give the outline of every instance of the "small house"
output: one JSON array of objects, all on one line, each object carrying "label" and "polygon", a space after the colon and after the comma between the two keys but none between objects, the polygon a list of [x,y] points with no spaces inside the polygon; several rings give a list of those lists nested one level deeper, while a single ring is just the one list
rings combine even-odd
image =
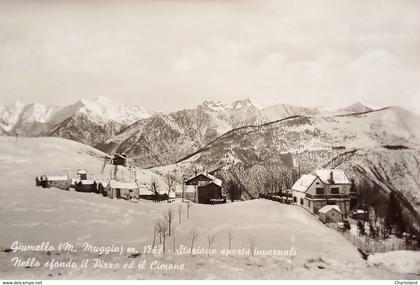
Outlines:
[{"label": "small house", "polygon": [[35,180],[36,184],[36,186],[42,186],[42,183],[41,176],[37,176]]},{"label": "small house", "polygon": [[320,219],[323,223],[338,223],[343,221],[343,217],[342,213],[340,209],[337,205],[327,205],[323,207],[318,211],[319,220]]},{"label": "small house", "polygon": [[107,190],[109,183],[109,181],[97,181],[97,185],[98,193],[102,194],[103,196],[107,196]]},{"label": "small house", "polygon": [[119,199],[123,198],[128,200],[133,198],[138,199],[139,197],[139,187],[137,183],[135,182],[125,182],[121,181],[111,180],[108,185],[107,188],[107,196],[111,198],[115,198]]},{"label": "small house", "polygon": [[80,180],[81,179],[76,178],[71,178],[70,183],[70,188],[76,189],[77,182],[78,184]]},{"label": "small house", "polygon": [[368,212],[364,210],[360,209],[356,209],[358,210],[354,211],[352,217],[355,219],[361,220],[365,220],[368,219]]},{"label": "small house", "polygon": [[77,174],[78,174],[80,180],[87,180],[87,171],[83,169],[79,169],[81,170],[78,170]]},{"label": "small house", "polygon": [[54,187],[65,190],[69,190],[70,186],[70,180],[68,176],[67,175],[63,176],[51,176],[45,175],[41,178],[42,182],[41,183],[42,187],[47,188]]},{"label": "small house", "polygon": [[311,212],[317,214],[320,209],[326,205],[338,205],[342,213],[349,213],[350,203],[350,198],[349,194],[351,183],[342,169],[320,169],[308,174],[302,175],[291,188],[292,192],[292,202],[299,205]]},{"label": "small house", "polygon": [[151,185],[144,184],[140,184],[142,185],[139,185],[139,198],[150,200],[153,200],[155,196],[156,193],[153,192]]},{"label": "small house", "polygon": [[78,192],[84,192],[88,193],[93,192],[97,193],[97,185],[96,181],[92,180],[80,180],[75,186],[75,190]]},{"label": "small house", "polygon": [[125,154],[115,154],[113,157],[112,161],[113,165],[118,165],[126,167],[127,165],[127,155]]},{"label": "small house", "polygon": [[222,184],[221,180],[205,172],[202,172],[187,180],[185,183],[188,186],[194,186],[196,190],[194,197],[192,201],[198,203],[205,204],[226,203],[226,197],[222,195],[222,189],[221,191]]}]

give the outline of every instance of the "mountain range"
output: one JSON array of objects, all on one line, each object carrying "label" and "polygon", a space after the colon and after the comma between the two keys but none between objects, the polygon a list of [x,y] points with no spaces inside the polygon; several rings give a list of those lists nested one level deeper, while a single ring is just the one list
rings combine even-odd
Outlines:
[{"label": "mountain range", "polygon": [[104,141],[136,121],[152,116],[154,113],[142,107],[121,104],[104,97],[98,97],[92,101],[84,100],[80,100],[73,104],[66,106],[45,105],[38,103],[34,103],[27,105],[17,102],[12,105],[0,105],[0,134],[7,135],[13,135],[17,134],[27,136],[56,136],[74,140],[90,145],[94,145]]},{"label": "mountain range", "polygon": [[124,105],[100,96],[93,101],[81,100],[69,106],[52,106],[36,103],[25,105],[18,103],[11,105],[0,105],[0,135],[47,136],[62,137],[93,146],[110,154],[117,152],[128,154],[129,164],[144,168],[150,168],[158,174],[176,170],[184,175],[191,174],[191,169],[202,168],[214,172],[226,180],[226,173],[236,173],[236,178],[246,191],[242,194],[245,199],[257,197],[259,189],[255,184],[270,168],[276,171],[299,169],[299,173],[307,173],[319,167],[341,167],[356,181],[367,179],[377,186],[383,204],[391,190],[399,194],[407,212],[414,219],[413,223],[420,229],[420,193],[419,189],[420,165],[420,116],[398,107],[374,107],[361,102],[336,110],[327,109],[323,107],[308,108],[279,104],[262,108],[249,99],[226,103],[218,101],[207,101],[194,108],[168,113],[153,112],[143,107]]},{"label": "mountain range", "polygon": [[333,168],[338,167],[345,170],[346,174],[360,186],[364,180],[376,186],[376,193],[370,195],[378,207],[378,211],[384,211],[390,191],[396,193],[404,207],[404,212],[413,226],[420,230],[420,116],[398,107],[388,107],[375,110],[361,110],[361,112],[347,114],[339,113],[330,116],[308,115],[294,115],[278,120],[258,125],[245,126],[233,129],[218,137],[203,147],[185,156],[173,164],[154,168],[159,174],[173,171],[190,174],[196,169],[205,169],[226,181],[233,179],[244,191],[241,196],[246,199],[257,198],[260,191],[268,191],[267,179],[280,173],[299,170],[299,174],[308,173],[318,168]]},{"label": "mountain range", "polygon": [[294,115],[305,115],[328,116],[335,114],[372,110],[368,105],[360,103],[334,111],[323,108],[307,108],[281,104],[261,108],[250,99],[240,100],[230,103],[226,103],[218,101],[206,101],[195,108],[182,110],[170,113],[157,113],[140,106],[124,105],[104,97],[99,97],[91,101],[80,100],[73,104],[66,106],[45,105],[38,103],[26,105],[18,102],[12,105],[0,105],[0,134],[6,135],[43,136],[55,136],[69,139],[93,146],[110,153],[119,152],[127,153],[136,164],[142,167],[151,167],[173,163],[183,157],[199,149],[228,131],[245,126],[262,124]]},{"label": "mountain range", "polygon": [[[158,114],[147,119],[138,121],[122,131],[117,135],[97,146],[101,150],[111,153],[116,152],[128,153],[135,164],[147,168],[174,163],[183,157],[203,147],[231,130],[248,126],[257,126],[296,115],[311,115],[319,117],[346,114],[345,110],[332,111],[321,108],[310,108],[298,107],[282,104],[261,108],[250,99],[246,99],[229,103],[207,101],[193,109],[188,109],[166,114]],[[356,104],[351,109],[352,113],[359,107],[361,112],[372,109],[362,104]]]}]

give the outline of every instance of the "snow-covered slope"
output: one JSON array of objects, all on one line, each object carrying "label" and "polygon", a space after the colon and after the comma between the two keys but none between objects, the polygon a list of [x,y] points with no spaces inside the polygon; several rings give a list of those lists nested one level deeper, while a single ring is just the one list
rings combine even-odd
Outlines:
[{"label": "snow-covered slope", "polygon": [[346,114],[363,113],[368,112],[380,109],[380,108],[371,105],[363,102],[359,102],[343,108],[335,109],[327,108],[324,106],[309,108],[305,107],[301,107],[284,104],[278,104],[266,107],[261,110],[268,121],[274,121],[286,118],[287,117],[295,115],[302,115],[323,116],[346,115]]},{"label": "snow-covered slope", "polygon": [[[154,113],[142,107],[131,105],[124,105],[104,97],[99,97],[91,101],[87,100],[80,100],[69,106],[53,106],[34,103],[26,106],[20,103],[12,105],[0,105],[0,134],[9,135],[19,134],[27,136],[55,136],[67,138],[92,145],[97,145],[108,152],[125,139],[129,138],[128,134],[133,132],[132,127],[127,133],[114,137],[128,126],[142,119],[150,118]],[[193,151],[205,145],[228,131],[242,126],[258,125],[296,115],[331,116],[337,114],[344,115],[350,113],[358,113],[374,110],[367,105],[360,103],[336,111],[327,109],[323,107],[311,108],[298,107],[282,104],[261,108],[249,98],[229,103],[217,101],[206,101],[193,110],[182,110],[177,112],[156,116],[157,121],[161,117],[167,117],[177,125],[175,128],[189,138],[190,142],[186,142],[186,146],[191,147]],[[160,158],[147,160],[141,165],[148,166],[159,165],[168,162],[173,162],[172,158],[168,160]],[[149,137],[150,143],[159,143],[166,137],[162,135],[155,138]],[[181,156],[188,154],[181,150]],[[169,150],[176,151],[168,145]],[[134,156],[145,156],[141,153]],[[135,125],[145,125],[141,122]],[[136,147],[129,145],[130,149]],[[177,140],[182,142],[182,137]]]},{"label": "snow-covered slope", "polygon": [[152,112],[138,106],[124,105],[103,97],[99,97],[92,101],[81,100],[72,105],[64,107],[51,118],[51,122],[55,126],[43,135],[62,137],[70,139],[90,145],[96,145],[103,142],[112,137],[126,127],[139,120],[152,116]]},{"label": "snow-covered slope", "polygon": [[336,165],[343,169],[357,181],[361,179],[367,179],[379,186],[378,188],[382,197],[386,198],[391,191],[397,194],[404,207],[405,215],[412,217],[411,221],[416,224],[418,230],[420,227],[420,150],[413,149],[381,147],[383,148],[375,148],[367,150],[360,150],[340,161]]},{"label": "snow-covered slope", "polygon": [[258,126],[252,126],[235,129],[225,134],[196,153],[183,159],[187,159],[216,167],[218,165],[232,162],[232,159],[247,164],[268,158],[274,153],[288,152],[301,153],[305,151],[312,151],[325,149],[330,150],[334,147],[340,147],[347,150],[356,149],[367,149],[387,145],[402,145],[416,149],[420,148],[420,118],[403,109],[397,108],[388,108],[382,110],[363,114],[329,117],[294,116],[278,121]]},{"label": "snow-covered slope", "polygon": [[341,108],[336,111],[338,114],[342,114],[359,113],[367,112],[379,109],[381,108],[379,108],[370,104],[362,102],[358,102],[356,103],[351,105],[344,108]]},{"label": "snow-covered slope", "polygon": [[[180,202],[169,203],[154,203],[150,201],[129,202],[124,200],[110,199],[94,193],[82,193],[51,188],[45,189],[35,186],[35,176],[43,173],[52,174],[70,173],[82,167],[93,173],[101,168],[103,153],[86,145],[59,138],[19,138],[18,142],[9,137],[0,137],[0,182],[3,186],[0,192],[0,279],[7,279],[221,279],[354,279],[357,271],[357,278],[374,279],[412,279],[414,275],[393,273],[373,264],[368,267],[368,263],[361,258],[356,248],[339,233],[325,226],[313,216],[299,207],[261,200],[232,203],[216,206],[194,204],[189,210],[189,219],[186,218],[186,205],[182,205],[182,225],[175,217],[176,235],[167,238],[167,250],[173,250],[174,239],[177,250],[182,245],[189,248],[193,229],[199,232],[194,248],[208,248],[207,236],[210,232],[216,235],[212,247],[218,251],[213,255],[179,255],[172,252],[158,256],[142,253],[138,258],[130,258],[129,252],[104,254],[84,252],[81,247],[85,241],[97,247],[115,246],[132,247],[139,251],[152,242],[155,222],[171,207],[177,212]],[[284,251],[295,248],[296,257],[278,256],[221,255],[221,250],[228,247],[228,229],[233,231],[232,249],[249,249],[252,241],[258,249]],[[78,264],[86,258],[90,259],[88,268],[55,268],[51,270],[44,266],[27,268],[12,266],[11,259],[16,256],[24,260],[33,256],[43,264],[52,260],[68,262],[70,259]],[[4,252],[16,240],[26,244],[36,245],[46,240],[56,247],[61,242],[73,243],[77,252],[65,252],[52,251]],[[148,263],[144,270],[121,268],[117,270],[102,268],[93,268],[94,258],[100,258],[103,262],[124,264],[133,261],[137,264],[144,259]],[[150,263],[154,260],[164,263],[185,264],[184,270],[150,270]]]},{"label": "snow-covered slope", "polygon": [[[5,133],[11,131],[19,119],[19,117],[23,110],[24,106],[25,105],[19,102],[14,103],[16,104],[10,105],[6,105],[0,104],[0,132],[2,129],[4,134]],[[0,134],[2,134],[1,131]]]},{"label": "snow-covered slope", "polygon": [[16,123],[13,128],[13,132],[19,133],[21,135],[37,135],[43,132],[48,131],[51,125],[51,119],[56,113],[60,111],[61,107],[52,105],[45,105],[38,103],[34,103],[25,106],[22,111],[17,122]]},{"label": "snow-covered slope", "polygon": [[274,105],[263,108],[262,111],[264,115],[268,120],[269,121],[274,121],[278,120],[295,115],[317,115],[326,112],[320,112],[323,111],[318,108],[312,108],[298,107],[290,105],[284,104],[276,104],[278,105]]},{"label": "snow-covered slope", "polygon": [[76,114],[83,114],[93,121],[99,121],[106,122],[111,121],[127,125],[144,118],[150,117],[153,113],[142,107],[134,105],[125,105],[104,97],[98,97],[92,101],[84,100],[80,100],[74,104],[63,108],[58,112],[55,115],[51,120],[55,123],[60,122]]},{"label": "snow-covered slope", "polygon": [[391,251],[393,252],[379,253],[369,256],[368,260],[368,264],[372,266],[377,266],[381,267],[393,272],[406,273],[412,273],[420,275],[420,252],[410,251]]}]

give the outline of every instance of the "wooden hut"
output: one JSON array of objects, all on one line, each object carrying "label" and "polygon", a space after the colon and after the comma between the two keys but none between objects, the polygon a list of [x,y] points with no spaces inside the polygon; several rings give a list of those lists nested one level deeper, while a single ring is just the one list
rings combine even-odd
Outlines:
[{"label": "wooden hut", "polygon": [[41,176],[37,176],[35,180],[36,184],[36,186],[42,186]]},{"label": "wooden hut", "polygon": [[87,180],[87,171],[85,169],[82,169],[78,170],[77,174],[78,174],[80,180]]},{"label": "wooden hut", "polygon": [[137,183],[135,182],[127,182],[112,180],[111,179],[107,187],[107,196],[111,198],[124,199],[128,199],[126,200],[133,199],[133,198],[138,199],[139,197],[139,187]]},{"label": "wooden hut", "polygon": [[97,187],[98,189],[98,193],[102,194],[103,196],[107,196],[107,190],[108,192],[107,187],[108,187],[109,181],[97,181],[98,186]]},{"label": "wooden hut", "polygon": [[200,204],[205,204],[226,203],[226,197],[222,195],[222,189],[221,191],[222,182],[221,180],[205,172],[202,172],[187,180],[185,183],[188,186],[194,186],[196,189],[196,193],[195,193],[193,202],[202,203]]},{"label": "wooden hut", "polygon": [[78,192],[84,192],[88,193],[93,192],[97,193],[97,185],[96,181],[92,180],[81,180],[76,184],[75,189]]},{"label": "wooden hut", "polygon": [[70,180],[68,176],[67,175],[63,176],[52,176],[44,175],[41,179],[41,183],[42,187],[47,188],[54,187],[65,190],[69,190],[70,186]]},{"label": "wooden hut", "polygon": [[127,166],[127,155],[125,154],[115,154],[112,159],[113,165]]},{"label": "wooden hut", "polygon": [[343,220],[343,216],[339,206],[335,205],[326,205],[319,210],[318,215],[320,220],[325,223],[335,223],[342,222]]}]

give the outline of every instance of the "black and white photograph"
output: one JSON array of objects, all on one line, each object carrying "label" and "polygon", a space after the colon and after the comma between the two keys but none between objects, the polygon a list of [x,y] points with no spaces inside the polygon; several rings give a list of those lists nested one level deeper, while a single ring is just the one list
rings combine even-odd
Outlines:
[{"label": "black and white photograph", "polygon": [[254,284],[264,281],[340,284],[368,283],[407,285],[418,284],[420,277],[420,0],[301,0],[293,1],[271,0],[0,0],[0,279],[4,285],[73,284],[119,284],[159,280],[164,283],[185,281],[209,280],[213,283],[248,280]]}]

